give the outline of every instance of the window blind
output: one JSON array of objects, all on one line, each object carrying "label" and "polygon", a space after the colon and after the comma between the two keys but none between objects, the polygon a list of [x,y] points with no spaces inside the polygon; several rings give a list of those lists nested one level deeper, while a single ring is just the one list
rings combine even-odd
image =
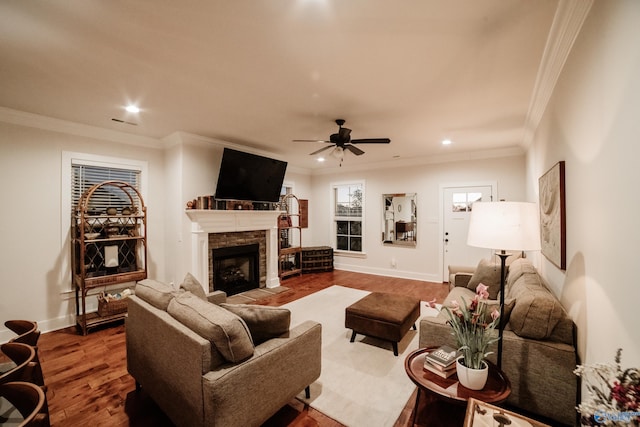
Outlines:
[{"label": "window blind", "polygon": [[[94,185],[110,180],[125,182],[140,191],[140,181],[141,171],[134,169],[112,168],[108,167],[78,164],[72,164],[71,209],[73,213],[80,199],[85,192]],[[98,208],[114,207],[120,210],[121,208],[130,206],[131,202],[128,196],[121,190],[113,186],[106,186],[97,190],[93,195],[91,199],[91,204],[89,208]]]}]

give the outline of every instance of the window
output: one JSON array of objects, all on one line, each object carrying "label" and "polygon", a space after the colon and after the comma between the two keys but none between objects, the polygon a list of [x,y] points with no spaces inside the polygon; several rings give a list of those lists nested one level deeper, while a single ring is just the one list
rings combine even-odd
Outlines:
[{"label": "window", "polygon": [[453,193],[452,198],[453,199],[452,212],[471,212],[472,210],[473,203],[477,202],[482,200],[482,193],[476,192],[468,192],[464,193]]},{"label": "window", "polygon": [[335,249],[341,251],[356,252],[361,253],[363,250],[363,222],[364,194],[364,183],[350,183],[350,184],[333,185],[334,213]]}]

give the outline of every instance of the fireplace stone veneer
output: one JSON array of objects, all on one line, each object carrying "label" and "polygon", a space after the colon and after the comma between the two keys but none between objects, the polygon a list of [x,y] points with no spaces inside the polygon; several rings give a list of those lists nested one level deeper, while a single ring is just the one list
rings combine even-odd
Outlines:
[{"label": "fireplace stone veneer", "polygon": [[264,239],[264,256],[261,251],[261,259],[264,257],[264,267],[260,260],[260,287],[274,288],[280,285],[277,266],[278,251],[277,244],[277,219],[281,211],[253,211],[245,210],[235,211],[213,210],[187,210],[186,213],[191,221],[192,242],[191,255],[191,273],[203,284],[209,284],[208,292],[212,290],[212,278],[210,269],[212,265],[211,254],[212,249],[211,242],[216,240],[216,234],[222,234],[231,235],[234,240],[233,245],[240,244],[253,243],[242,239],[243,232],[260,232]]},{"label": "fireplace stone veneer", "polygon": [[228,249],[236,252],[241,248],[245,248],[248,246],[257,245],[257,273],[256,281],[259,288],[266,287],[266,242],[265,231],[260,230],[255,231],[212,233],[209,234],[210,257],[209,266],[209,291],[222,290],[230,294],[227,290],[222,288],[216,284],[215,278],[220,279],[215,275],[222,273],[215,271],[216,260],[213,253],[220,249]]}]

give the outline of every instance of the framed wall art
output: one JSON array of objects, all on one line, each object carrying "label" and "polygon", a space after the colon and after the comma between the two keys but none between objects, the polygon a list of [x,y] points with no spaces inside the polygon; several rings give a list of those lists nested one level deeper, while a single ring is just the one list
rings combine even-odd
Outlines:
[{"label": "framed wall art", "polygon": [[566,269],[566,213],[565,190],[565,161],[560,161],[539,178],[540,234],[541,232],[541,244],[542,254],[555,265],[561,269]]}]

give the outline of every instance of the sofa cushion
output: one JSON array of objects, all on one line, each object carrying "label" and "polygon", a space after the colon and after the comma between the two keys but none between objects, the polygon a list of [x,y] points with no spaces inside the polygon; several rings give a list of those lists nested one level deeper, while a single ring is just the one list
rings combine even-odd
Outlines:
[{"label": "sofa cushion", "polygon": [[204,300],[208,300],[206,294],[201,284],[191,273],[187,273],[181,285],[180,284],[180,289],[190,292],[194,295]]},{"label": "sofa cushion", "polygon": [[[498,325],[502,322],[504,325],[508,324],[512,311],[515,306],[516,300],[512,298],[508,298],[510,299],[505,299],[504,304],[503,318]],[[491,312],[495,309],[499,311],[500,309],[500,300],[487,300],[487,305],[485,318],[485,322],[491,322]]]},{"label": "sofa cushion", "polygon": [[532,263],[528,260],[524,258],[520,258],[512,262],[508,270],[505,287],[505,297],[511,297],[511,289],[513,284],[524,274],[537,274],[536,270]]},{"label": "sofa cushion", "polygon": [[479,263],[468,283],[467,288],[475,292],[477,286],[481,283],[488,286],[489,298],[494,300],[500,290],[500,283],[501,265],[486,259],[482,259]]},{"label": "sofa cushion", "polygon": [[289,331],[291,315],[290,310],[278,307],[244,304],[231,304],[223,303],[219,305],[242,318],[248,327],[255,346],[270,339],[283,335]]},{"label": "sofa cushion", "polygon": [[166,311],[171,300],[178,294],[172,286],[157,281],[152,279],[145,279],[136,283],[134,291],[135,295],[157,308]]},{"label": "sofa cushion", "polygon": [[240,362],[252,356],[254,348],[249,331],[245,323],[240,317],[221,307],[203,300],[189,292],[184,292],[173,299],[168,306],[167,312],[173,317],[213,344],[226,360],[233,362]]},{"label": "sofa cushion", "polygon": [[516,303],[511,313],[509,324],[514,333],[522,337],[534,339],[548,339],[561,318],[565,316],[564,310],[560,303],[542,283],[538,274],[524,273],[511,285],[510,296],[516,299]]}]

